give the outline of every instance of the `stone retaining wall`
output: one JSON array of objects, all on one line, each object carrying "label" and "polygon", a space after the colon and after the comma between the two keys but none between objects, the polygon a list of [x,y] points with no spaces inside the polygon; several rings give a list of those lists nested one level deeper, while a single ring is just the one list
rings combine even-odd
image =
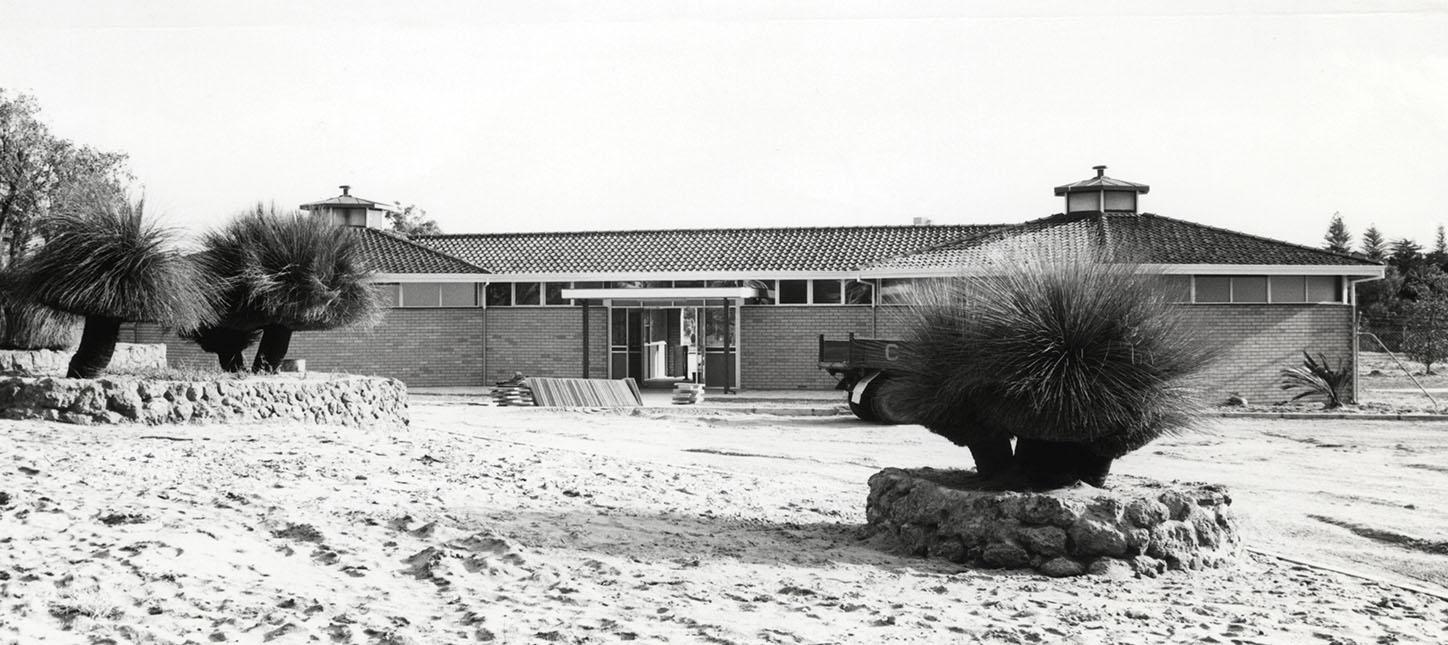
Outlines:
[{"label": "stone retaining wall", "polygon": [[[0,350],[0,374],[20,376],[64,376],[68,369],[68,365],[74,351],[36,350]],[[128,370],[162,369],[167,367],[167,346],[163,344],[116,343],[115,351],[107,369],[119,371]]]},{"label": "stone retaining wall", "polygon": [[992,568],[1032,568],[1053,577],[1090,573],[1114,576],[1152,576],[1169,569],[1194,569],[1220,566],[1234,560],[1240,543],[1228,493],[1221,486],[1170,484],[1113,475],[1106,490],[1085,485],[1040,493],[972,490],[973,471],[887,468],[870,478],[866,518],[873,529],[894,535],[910,553]]},{"label": "stone retaining wall", "polygon": [[15,377],[0,379],[0,416],[11,419],[38,419],[83,424],[129,422],[151,424],[199,423],[298,422],[346,425],[406,425],[409,420],[405,385],[396,379],[312,373],[304,377],[292,374],[208,381],[169,381],[114,377],[95,379],[35,378]]}]

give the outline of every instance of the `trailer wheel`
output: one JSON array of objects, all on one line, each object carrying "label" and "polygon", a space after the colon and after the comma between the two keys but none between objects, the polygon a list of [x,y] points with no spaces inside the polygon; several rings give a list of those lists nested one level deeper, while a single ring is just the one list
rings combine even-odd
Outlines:
[{"label": "trailer wheel", "polygon": [[907,423],[903,415],[893,408],[890,403],[889,397],[882,395],[883,387],[889,379],[888,375],[882,373],[869,384],[863,396],[864,402],[869,405],[874,422],[889,425],[897,425]]},{"label": "trailer wheel", "polygon": [[879,419],[875,416],[875,412],[871,403],[870,391],[868,388],[862,395],[862,403],[856,403],[847,396],[847,399],[850,411],[860,420],[872,423],[878,423]]}]

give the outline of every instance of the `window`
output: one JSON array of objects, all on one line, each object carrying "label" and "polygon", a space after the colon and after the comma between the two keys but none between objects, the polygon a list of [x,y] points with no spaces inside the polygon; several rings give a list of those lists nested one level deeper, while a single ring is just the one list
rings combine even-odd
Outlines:
[{"label": "window", "polygon": [[440,288],[440,307],[473,307],[477,305],[476,287],[471,283],[441,283]]},{"label": "window", "polygon": [[808,286],[809,282],[805,280],[779,280],[778,299],[779,304],[805,304],[809,302],[808,297]]},{"label": "window", "polygon": [[1227,276],[1196,276],[1195,283],[1196,303],[1231,303],[1231,278]]},{"label": "window", "polygon": [[1232,303],[1267,303],[1267,287],[1268,281],[1267,276],[1235,276],[1231,277],[1232,285]]},{"label": "window", "polygon": [[373,288],[380,306],[386,308],[394,308],[399,306],[399,285],[395,283],[381,283],[379,284],[374,284]]},{"label": "window", "polygon": [[1192,293],[1191,276],[1170,275],[1172,276],[1163,276],[1162,281],[1163,290],[1170,302],[1192,302]]},{"label": "window", "polygon": [[1341,278],[1337,276],[1276,275],[1272,276],[1251,275],[1231,276],[1210,276],[1200,275],[1195,277],[1195,303],[1276,303],[1280,304],[1342,302]]},{"label": "window", "polygon": [[845,303],[853,305],[867,305],[872,304],[874,299],[875,285],[871,282],[864,282],[851,280],[845,283]]},{"label": "window", "polygon": [[1307,302],[1342,302],[1341,278],[1337,276],[1306,276],[1307,296]]},{"label": "window", "polygon": [[569,287],[569,283],[553,282],[545,283],[544,294],[544,304],[549,305],[567,305],[571,302],[562,297],[562,289]]},{"label": "window", "polygon": [[485,292],[485,302],[487,307],[501,307],[512,306],[513,302],[512,295],[512,283],[491,283],[487,285]]},{"label": "window", "polygon": [[1270,286],[1270,298],[1272,303],[1299,303],[1306,302],[1306,276],[1271,276],[1269,280]]},{"label": "window", "polygon": [[812,283],[813,295],[812,302],[816,304],[841,304],[843,293],[840,280],[814,280]]},{"label": "window", "polygon": [[880,302],[883,304],[902,304],[910,299],[913,288],[913,281],[909,279],[882,279],[880,282],[881,297]]},{"label": "window", "polygon": [[476,283],[403,283],[399,285],[401,307],[477,307]]},{"label": "window", "polygon": [[534,282],[526,282],[524,283],[515,283],[514,296],[514,302],[516,306],[540,305],[540,283]]}]

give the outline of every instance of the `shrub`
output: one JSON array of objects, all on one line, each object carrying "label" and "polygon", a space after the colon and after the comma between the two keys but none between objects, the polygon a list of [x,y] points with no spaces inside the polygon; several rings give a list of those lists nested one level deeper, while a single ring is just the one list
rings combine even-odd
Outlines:
[{"label": "shrub", "polygon": [[[1088,261],[1048,262],[1013,265],[994,276],[952,279],[918,294],[908,312],[901,372],[886,394],[925,427],[971,449],[982,474],[1005,476],[1013,470],[1020,476],[1008,486],[1052,487],[1081,479],[1100,484],[1111,461],[1165,434],[1191,424],[1198,403],[1182,383],[1206,364],[1212,355],[1183,322],[1160,278],[1129,265]],[[1018,438],[1013,456],[1009,447],[1009,437]],[[982,457],[992,464],[981,469]]]},{"label": "shrub", "polygon": [[196,264],[171,248],[172,232],[144,219],[144,202],[130,202],[119,190],[96,187],[86,191],[52,218],[49,241],[21,264],[17,272],[17,289],[28,301],[86,318],[81,339],[68,371],[68,377],[94,378],[108,366],[122,321],[153,321],[178,329],[191,329],[212,320],[215,294],[200,278]]},{"label": "shrub", "polygon": [[1310,397],[1320,397],[1324,402],[1324,408],[1330,409],[1341,407],[1352,378],[1351,367],[1340,363],[1334,368],[1322,353],[1315,359],[1305,351],[1303,365],[1282,369],[1280,389],[1287,390],[1302,390],[1290,400],[1295,401]]},{"label": "shrub", "polygon": [[37,304],[24,298],[16,283],[17,275],[13,272],[0,273],[0,349],[31,350],[45,349],[54,350],[65,350],[75,346],[79,338],[82,318]]},{"label": "shrub", "polygon": [[372,324],[382,311],[368,280],[371,274],[365,266],[360,239],[354,230],[330,224],[326,219],[259,206],[234,218],[227,226],[204,236],[205,251],[199,255],[208,272],[225,293],[215,329],[203,330],[192,337],[208,351],[216,350],[224,369],[241,369],[237,357],[255,338],[255,330],[262,329],[261,342],[252,368],[256,371],[274,371],[285,357],[292,332]]}]

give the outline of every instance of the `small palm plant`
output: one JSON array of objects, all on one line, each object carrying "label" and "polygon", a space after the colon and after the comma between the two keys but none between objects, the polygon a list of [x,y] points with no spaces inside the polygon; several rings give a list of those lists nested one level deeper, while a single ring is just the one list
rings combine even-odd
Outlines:
[{"label": "small palm plant", "polygon": [[109,364],[123,321],[153,321],[178,329],[192,329],[212,320],[215,294],[200,277],[196,264],[172,248],[173,233],[145,219],[143,201],[131,202],[115,187],[92,187],[54,216],[51,238],[18,268],[17,289],[27,300],[63,312],[85,317],[80,342],[68,366],[68,378],[96,378]]},{"label": "small palm plant", "polygon": [[374,322],[382,309],[368,281],[372,273],[366,268],[359,237],[349,228],[333,225],[320,218],[258,205],[204,238],[205,251],[200,256],[209,273],[225,290],[218,323],[191,335],[205,351],[217,352],[222,368],[233,372],[242,369],[241,354],[260,335],[260,344],[251,368],[257,372],[275,372],[287,354],[293,332],[330,329]]},{"label": "small palm plant", "polygon": [[970,449],[980,474],[1007,488],[1051,488],[1079,481],[1104,485],[1112,461],[1168,432],[1190,426],[1197,403],[1184,382],[1207,363],[1210,353],[1182,320],[1159,278],[1128,265],[1093,262],[1045,262],[1017,265],[992,276],[954,279],[917,296],[906,318],[908,332],[899,375],[884,395],[930,430]]},{"label": "small palm plant", "polygon": [[1303,351],[1304,360],[1302,365],[1283,369],[1281,373],[1281,390],[1301,390],[1290,400],[1295,401],[1311,397],[1320,397],[1324,402],[1324,409],[1333,409],[1343,406],[1347,388],[1351,385],[1352,369],[1340,362],[1335,368],[1321,352],[1315,360],[1308,352]]}]

